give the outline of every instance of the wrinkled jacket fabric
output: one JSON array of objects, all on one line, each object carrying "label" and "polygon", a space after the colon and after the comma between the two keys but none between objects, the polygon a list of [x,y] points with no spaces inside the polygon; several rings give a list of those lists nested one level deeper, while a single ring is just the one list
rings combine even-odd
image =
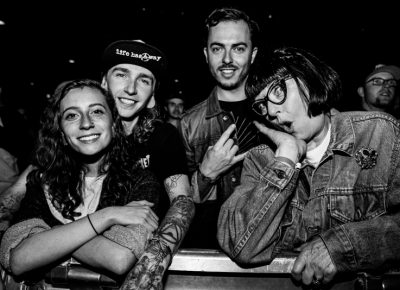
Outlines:
[{"label": "wrinkled jacket fabric", "polygon": [[[241,263],[268,263],[282,251],[291,250],[316,237],[321,237],[326,246],[333,261],[339,272],[378,269],[400,261],[400,129],[399,124],[391,115],[375,112],[343,112],[332,117],[330,143],[318,167],[305,166],[301,169],[295,169],[274,158],[274,153],[266,146],[262,145],[251,150],[244,162],[241,184],[223,205],[220,212],[218,223],[218,241],[222,248],[233,259]],[[304,172],[309,182],[300,177]]]},{"label": "wrinkled jacket fabric", "polygon": [[[187,111],[181,120],[179,129],[186,152],[189,173],[191,177],[191,183],[193,186],[194,201],[200,202],[200,196],[197,178],[197,171],[209,146],[213,146],[218,140],[226,129],[234,122],[232,117],[229,113],[222,110],[219,103],[215,88],[208,98]],[[230,195],[235,187],[239,184],[242,166],[242,161],[228,169],[223,175],[215,184],[204,187],[207,192],[202,194],[206,199],[213,200],[226,200]],[[233,135],[230,137],[237,141],[237,137]]]}]

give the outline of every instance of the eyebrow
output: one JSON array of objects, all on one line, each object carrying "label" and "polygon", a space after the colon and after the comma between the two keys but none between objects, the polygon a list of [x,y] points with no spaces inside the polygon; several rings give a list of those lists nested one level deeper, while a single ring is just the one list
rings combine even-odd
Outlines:
[{"label": "eyebrow", "polygon": [[[125,73],[131,73],[131,70],[127,69],[128,68],[120,67],[117,66],[112,69],[111,73],[114,73],[116,71],[121,71]],[[147,73],[142,72],[138,74],[138,77],[145,77],[151,79],[153,81],[156,79],[151,75]]]},{"label": "eyebrow", "polygon": [[[63,111],[61,115],[63,116],[66,111],[71,110],[80,110],[80,107],[76,106],[71,106],[69,107],[68,107],[64,110]],[[94,108],[92,107],[100,106],[104,108],[106,110],[107,110],[106,106],[104,104],[100,103],[94,103],[89,105],[89,108]]]},{"label": "eyebrow", "polygon": [[[247,47],[249,45],[245,42],[240,42],[232,44],[232,47],[240,46],[242,45]],[[211,46],[216,45],[224,47],[225,45],[223,43],[217,42],[212,42],[208,45]]]}]

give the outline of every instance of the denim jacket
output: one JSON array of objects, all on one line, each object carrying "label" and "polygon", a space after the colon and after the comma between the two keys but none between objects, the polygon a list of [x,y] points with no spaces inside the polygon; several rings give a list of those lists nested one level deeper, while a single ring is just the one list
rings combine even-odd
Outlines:
[{"label": "denim jacket", "polygon": [[[187,111],[181,120],[179,129],[186,152],[189,174],[191,177],[191,181],[195,202],[202,202],[206,200],[217,200],[224,201],[232,193],[234,188],[239,184],[242,165],[242,161],[232,167],[214,184],[209,183],[198,177],[198,169],[209,146],[213,146],[218,140],[222,134],[233,122],[232,116],[228,113],[222,110],[219,104],[218,97],[215,88],[208,98]],[[230,136],[235,140],[237,136]]]},{"label": "denim jacket", "polygon": [[[270,263],[275,256],[283,251],[291,251],[316,237],[322,238],[336,267],[339,272],[378,269],[400,261],[400,124],[390,115],[377,112],[344,112],[333,116],[331,120],[331,133],[329,146],[317,168],[306,166],[301,169],[294,168],[274,158],[274,153],[266,146],[262,145],[253,149],[245,159],[240,185],[223,205],[220,212],[218,223],[218,242],[230,257],[238,262],[247,264]],[[306,182],[302,175],[310,182]]]}]

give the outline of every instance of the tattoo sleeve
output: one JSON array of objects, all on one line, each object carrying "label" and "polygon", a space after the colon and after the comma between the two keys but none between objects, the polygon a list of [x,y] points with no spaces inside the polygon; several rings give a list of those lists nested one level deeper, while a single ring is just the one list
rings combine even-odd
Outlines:
[{"label": "tattoo sleeve", "polygon": [[[165,186],[170,196],[175,196],[167,213],[153,237],[149,242],[144,253],[131,271],[127,275],[120,289],[162,289],[162,279],[165,272],[171,263],[173,255],[176,253],[188,229],[195,212],[194,204],[192,198],[186,194],[177,194],[177,189],[184,188],[187,194],[189,190],[187,175],[176,175],[167,179]],[[183,187],[180,178],[186,180]]]}]

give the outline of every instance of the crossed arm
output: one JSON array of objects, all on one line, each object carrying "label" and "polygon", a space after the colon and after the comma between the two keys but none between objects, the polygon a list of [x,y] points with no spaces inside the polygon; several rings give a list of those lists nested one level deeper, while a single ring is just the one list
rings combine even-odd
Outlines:
[{"label": "crossed arm", "polygon": [[193,201],[190,192],[190,187],[187,175],[179,174],[165,178],[164,184],[170,199],[171,205],[165,217],[160,224],[153,237],[147,246],[144,253],[134,267],[128,274],[120,289],[162,289],[162,277],[170,264],[173,256],[177,251],[188,229],[195,212]]}]

